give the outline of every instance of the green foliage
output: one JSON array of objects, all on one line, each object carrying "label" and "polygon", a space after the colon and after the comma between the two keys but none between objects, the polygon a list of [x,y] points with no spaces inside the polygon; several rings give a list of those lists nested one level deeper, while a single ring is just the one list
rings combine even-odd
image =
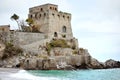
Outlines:
[{"label": "green foliage", "polygon": [[83,54],[84,50],[83,48],[82,48],[79,49]]},{"label": "green foliage", "polygon": [[34,25],[34,23],[33,19],[29,18],[27,19],[26,20],[26,21],[31,28],[31,30],[26,29],[28,30],[26,31],[38,32],[39,32],[38,26],[36,25]]},{"label": "green foliage", "polygon": [[65,40],[61,39],[54,39],[56,40],[52,40],[50,43],[46,43],[46,49],[48,53],[48,56],[52,48],[57,47],[66,48],[70,48],[70,47]]},{"label": "green foliage", "polygon": [[38,27],[34,26],[32,26],[32,32],[39,32]]},{"label": "green foliage", "polygon": [[70,47],[64,39],[55,39],[57,40],[53,40],[50,42],[50,46],[52,47],[56,47],[69,48]]},{"label": "green foliage", "polygon": [[32,32],[32,28],[27,26],[25,27],[24,28],[24,32]]},{"label": "green foliage", "polygon": [[63,38],[67,38],[66,37],[65,33],[64,35],[62,35]]},{"label": "green foliage", "polygon": [[27,21],[25,22],[27,22],[29,26],[33,25],[34,23],[33,19],[29,18],[25,20]]},{"label": "green foliage", "polygon": [[50,55],[50,51],[52,47],[51,46],[49,43],[46,43],[46,50],[48,53],[48,55]]},{"label": "green foliage", "polygon": [[17,19],[18,21],[19,17],[17,14],[13,14],[11,17],[11,19],[16,21]]},{"label": "green foliage", "polygon": [[74,50],[73,53],[74,54],[78,54],[78,50]]},{"label": "green foliage", "polygon": [[4,54],[2,58],[3,59],[16,55],[17,55],[23,52],[23,50],[19,47],[15,46],[11,43],[7,43],[5,44],[6,46],[4,52]]},{"label": "green foliage", "polygon": [[76,45],[74,43],[72,46],[73,51],[74,50],[76,49]]},{"label": "green foliage", "polygon": [[20,30],[19,21],[18,23],[19,16],[17,14],[13,14],[10,18],[11,20],[15,20],[17,22],[19,30]]}]

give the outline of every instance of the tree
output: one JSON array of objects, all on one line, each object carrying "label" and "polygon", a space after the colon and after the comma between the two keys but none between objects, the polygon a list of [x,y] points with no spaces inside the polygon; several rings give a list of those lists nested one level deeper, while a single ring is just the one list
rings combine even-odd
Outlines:
[{"label": "tree", "polygon": [[17,22],[19,30],[20,30],[19,22],[18,19],[19,21],[19,16],[17,14],[13,14],[11,17],[11,20],[15,20]]},{"label": "tree", "polygon": [[27,22],[29,26],[33,26],[34,22],[33,19],[29,18],[25,20],[27,21],[25,22]]},{"label": "tree", "polygon": [[21,30],[24,31],[26,30],[24,29],[28,26],[26,26],[26,22],[24,20],[20,20],[19,23],[20,27],[21,25]]}]

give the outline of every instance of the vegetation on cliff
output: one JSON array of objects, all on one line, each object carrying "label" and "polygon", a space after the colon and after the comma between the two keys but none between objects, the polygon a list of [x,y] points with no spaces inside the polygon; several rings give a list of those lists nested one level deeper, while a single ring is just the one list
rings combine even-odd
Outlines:
[{"label": "vegetation on cliff", "polygon": [[20,47],[16,46],[15,46],[11,43],[5,43],[5,48],[4,53],[2,57],[2,59],[3,59],[17,55],[21,53],[23,53],[23,51]]},{"label": "vegetation on cliff", "polygon": [[62,39],[54,39],[53,41],[52,39],[50,43],[46,43],[46,49],[48,52],[49,55],[51,49],[55,47],[67,48],[71,48],[70,47],[67,43],[66,40]]}]

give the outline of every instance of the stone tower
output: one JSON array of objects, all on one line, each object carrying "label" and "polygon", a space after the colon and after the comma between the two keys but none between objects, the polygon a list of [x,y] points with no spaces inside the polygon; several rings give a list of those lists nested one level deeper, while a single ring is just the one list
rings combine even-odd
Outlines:
[{"label": "stone tower", "polygon": [[50,4],[43,4],[45,5],[36,6],[29,9],[29,13],[28,17],[33,19],[35,24],[39,27],[39,31],[45,34],[47,34],[45,35],[49,38],[55,38],[53,37],[60,38],[69,39],[73,38],[73,36],[71,26],[71,14],[69,13],[58,11],[58,5]]}]

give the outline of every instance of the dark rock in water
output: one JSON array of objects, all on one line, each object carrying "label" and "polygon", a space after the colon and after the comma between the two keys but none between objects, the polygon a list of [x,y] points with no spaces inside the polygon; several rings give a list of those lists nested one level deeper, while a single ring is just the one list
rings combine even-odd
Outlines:
[{"label": "dark rock in water", "polygon": [[89,68],[87,64],[83,63],[85,64],[82,64],[78,66],[76,64],[75,68],[78,69],[88,69]]},{"label": "dark rock in water", "polygon": [[120,68],[120,62],[119,61],[115,61],[115,60],[110,59],[106,61],[105,64],[105,68]]}]

